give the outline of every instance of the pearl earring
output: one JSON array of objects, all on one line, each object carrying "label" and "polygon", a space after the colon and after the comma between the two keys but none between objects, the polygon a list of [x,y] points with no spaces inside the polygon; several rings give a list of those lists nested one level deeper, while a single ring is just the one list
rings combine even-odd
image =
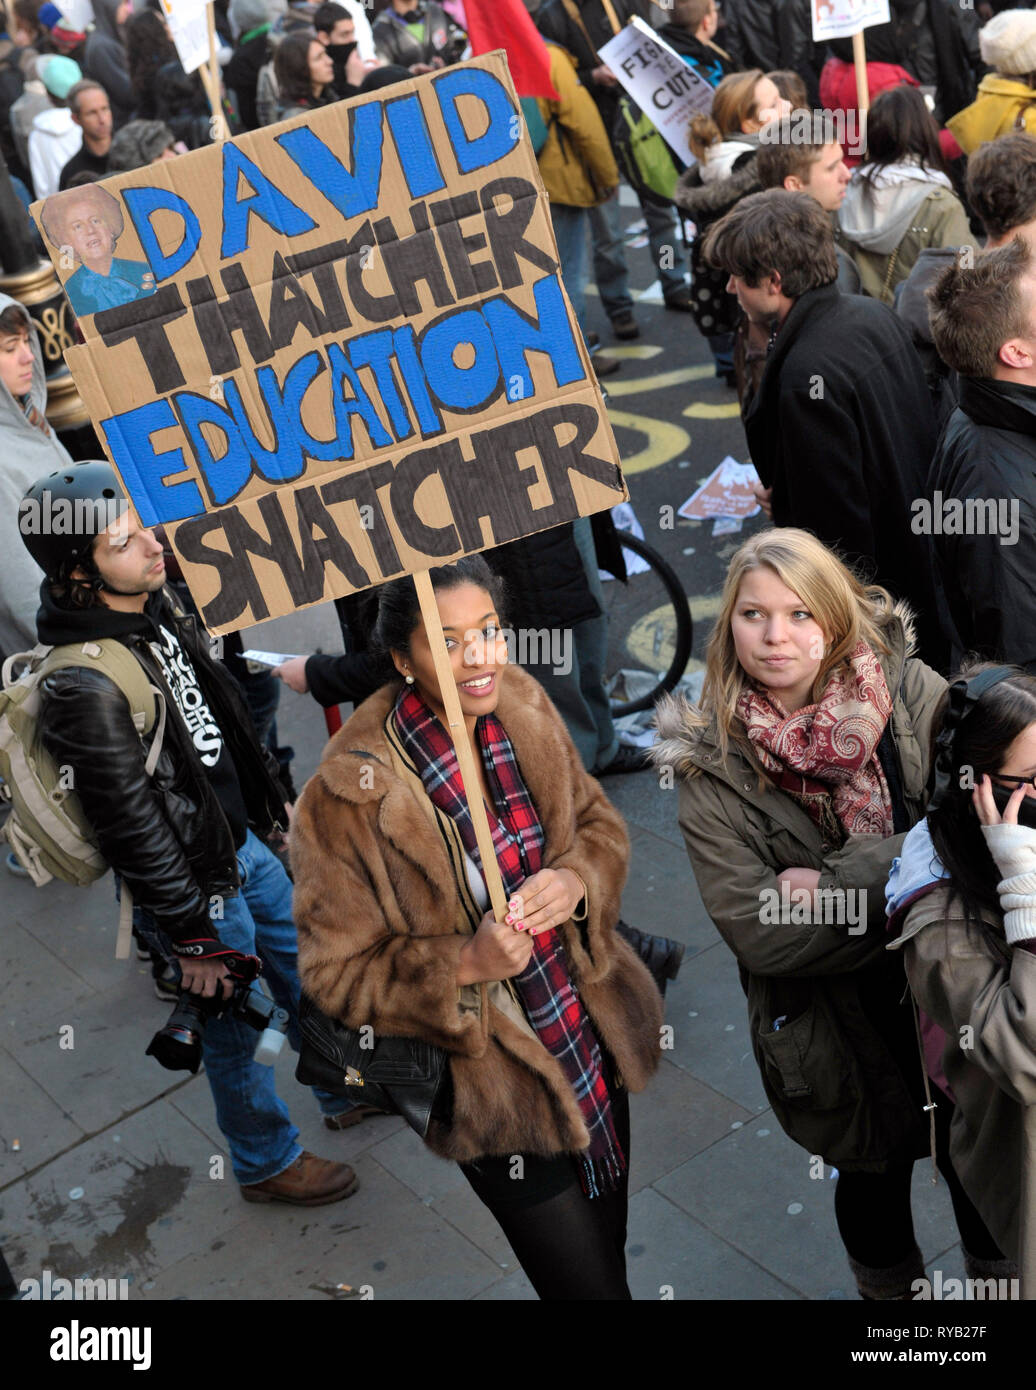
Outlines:
[{"label": "pearl earring", "polygon": [[407,673],[405,676],[405,680],[408,685],[413,685],[415,679],[412,674]]}]

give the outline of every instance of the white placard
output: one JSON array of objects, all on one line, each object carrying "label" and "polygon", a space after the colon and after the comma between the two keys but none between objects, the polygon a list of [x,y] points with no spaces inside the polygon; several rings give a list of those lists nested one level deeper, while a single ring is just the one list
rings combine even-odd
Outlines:
[{"label": "white placard", "polygon": [[206,0],[161,0],[162,9],[168,23],[182,65],[186,73],[192,73],[209,61],[210,51],[206,11]]},{"label": "white placard", "polygon": [[75,33],[85,32],[90,24],[94,22],[94,14],[91,0],[61,0],[57,7],[61,14],[64,27]]},{"label": "white placard", "polygon": [[623,30],[599,50],[600,56],[626,91],[657,128],[671,148],[688,167],[696,162],[688,142],[690,120],[696,113],[710,113],[714,90],[676,52],[639,17],[634,17]]},{"label": "white placard", "polygon": [[869,27],[890,22],[889,0],[811,0],[812,37],[815,43],[825,42],[831,39],[851,36]]}]

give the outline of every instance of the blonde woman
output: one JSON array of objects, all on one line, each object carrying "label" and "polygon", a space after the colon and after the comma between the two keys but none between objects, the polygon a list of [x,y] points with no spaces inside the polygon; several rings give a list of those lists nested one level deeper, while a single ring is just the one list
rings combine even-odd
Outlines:
[{"label": "blonde woman", "polygon": [[[765,531],[743,544],[732,559],[709,647],[702,702],[697,708],[671,701],[660,710],[656,762],[673,768],[679,779],[679,820],[703,903],[737,959],[747,997],[752,1044],[773,1113],[791,1138],[838,1169],[835,1216],[861,1296],[870,1299],[905,1298],[925,1270],[910,1216],[912,1162],[927,1150],[929,1126],[920,1061],[901,962],[885,950],[884,884],[905,832],[922,816],[929,761],[929,729],[946,682],[913,656],[910,612],[879,587],[864,588],[833,553],[808,532],[790,528]],[[985,1231],[948,1165],[946,1122],[940,1108],[939,1158],[969,1250],[982,1243],[969,1224]]]}]

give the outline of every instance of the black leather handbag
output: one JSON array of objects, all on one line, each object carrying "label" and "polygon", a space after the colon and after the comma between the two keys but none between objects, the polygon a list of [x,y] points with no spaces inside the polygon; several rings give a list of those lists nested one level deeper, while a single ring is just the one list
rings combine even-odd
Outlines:
[{"label": "black leather handbag", "polygon": [[445,1050],[414,1038],[393,1037],[369,1038],[326,1015],[303,992],[298,1013],[302,1039],[296,1071],[296,1080],[306,1085],[315,1086],[355,1102],[363,1102],[402,1116],[421,1138],[425,1137],[434,1108],[449,1080]]}]

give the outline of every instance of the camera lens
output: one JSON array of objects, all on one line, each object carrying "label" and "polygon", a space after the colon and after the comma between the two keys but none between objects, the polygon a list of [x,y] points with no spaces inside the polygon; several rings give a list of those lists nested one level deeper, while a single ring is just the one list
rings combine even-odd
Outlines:
[{"label": "camera lens", "polygon": [[185,994],[180,998],[167,1023],[154,1037],[146,1051],[146,1055],[151,1055],[165,1068],[171,1070],[186,1070],[196,1074],[202,1061],[202,1043],[205,1021],[205,1015],[199,1001],[193,995]]}]

